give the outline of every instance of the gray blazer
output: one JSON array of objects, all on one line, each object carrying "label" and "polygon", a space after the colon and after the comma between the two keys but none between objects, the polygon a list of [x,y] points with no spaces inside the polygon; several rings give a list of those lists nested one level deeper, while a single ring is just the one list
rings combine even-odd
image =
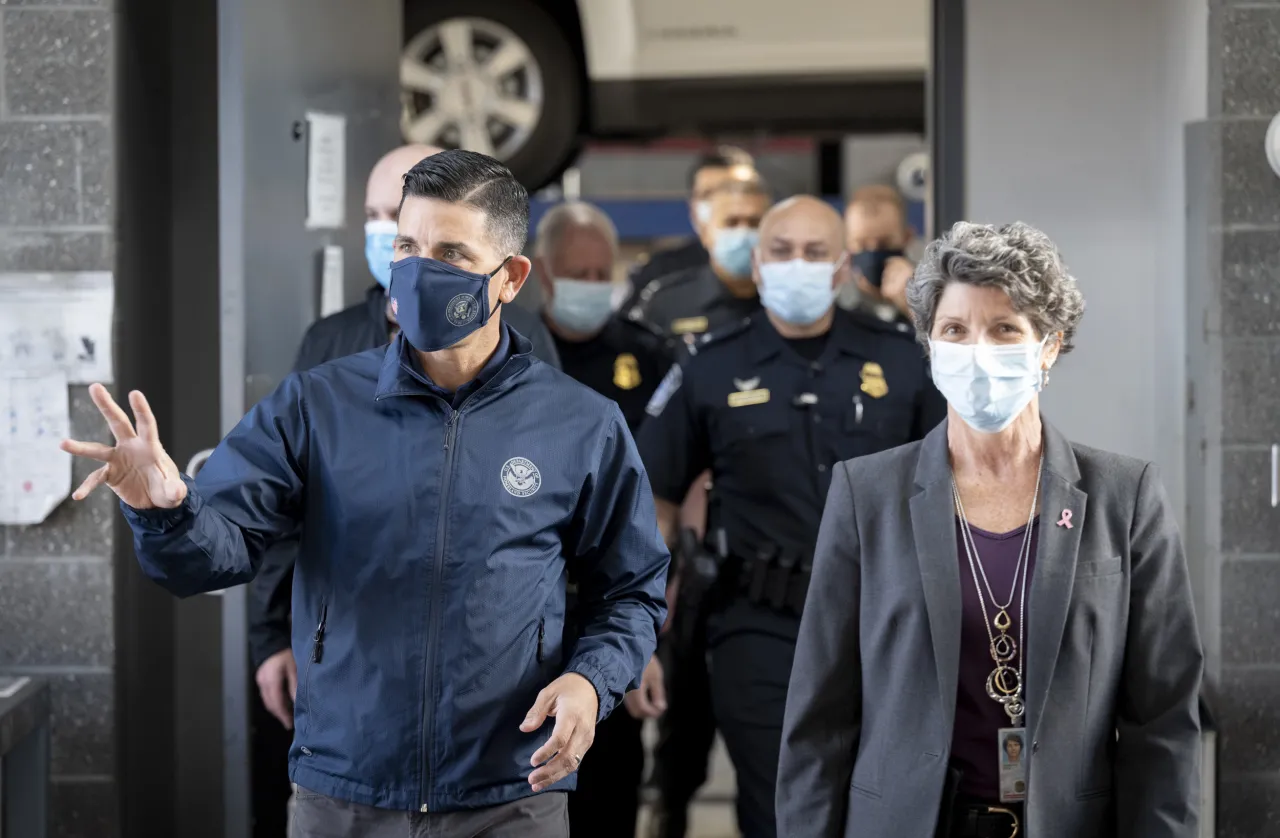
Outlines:
[{"label": "gray blazer", "polygon": [[[1028,797],[1022,835],[1037,838],[1191,838],[1196,834],[1200,791],[1198,698],[1203,664],[1183,550],[1172,511],[1152,465],[1072,443],[1046,423],[1040,539],[1027,605],[1027,663]],[[777,786],[778,834],[784,838],[933,838],[953,735],[961,627],[961,587],[945,422],[919,442],[838,465],[824,513],[788,694]],[[1054,526],[1064,508],[1073,510],[1072,528]]]}]

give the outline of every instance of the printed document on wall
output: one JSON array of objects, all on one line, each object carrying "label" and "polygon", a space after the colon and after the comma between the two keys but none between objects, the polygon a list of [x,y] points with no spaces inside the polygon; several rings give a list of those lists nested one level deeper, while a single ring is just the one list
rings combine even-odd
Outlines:
[{"label": "printed document on wall", "polygon": [[0,376],[0,468],[0,524],[36,524],[41,522],[71,493],[72,456],[60,450],[60,442],[70,435],[68,381],[65,372],[55,371],[42,374],[7,374]]},{"label": "printed document on wall", "polygon": [[71,384],[111,383],[113,379],[112,358],[113,290],[112,274],[105,272],[87,273],[20,273],[0,274],[0,370],[23,372],[63,371]]},{"label": "printed document on wall", "polygon": [[307,229],[339,229],[345,224],[345,133],[346,121],[344,116],[309,112],[306,116],[308,127],[307,174],[306,193],[307,208],[305,225]]}]

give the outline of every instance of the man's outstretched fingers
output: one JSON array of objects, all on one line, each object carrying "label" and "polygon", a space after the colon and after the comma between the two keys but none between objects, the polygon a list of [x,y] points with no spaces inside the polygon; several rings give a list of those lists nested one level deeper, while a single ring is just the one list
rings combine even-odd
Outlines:
[{"label": "man's outstretched fingers", "polygon": [[109,462],[111,458],[114,448],[110,446],[94,442],[85,442],[67,439],[63,441],[60,446],[62,450],[73,455],[96,460],[102,462]]},{"label": "man's outstretched fingers", "polygon": [[144,394],[136,390],[129,393],[129,400],[134,416],[138,435],[145,440],[154,442],[159,440],[157,423],[154,415]]},{"label": "man's outstretched fingers", "polygon": [[81,501],[106,480],[107,474],[109,467],[104,465],[90,474],[82,483],[72,495],[73,500]]},{"label": "man's outstretched fingers", "polygon": [[117,442],[133,438],[137,435],[126,413],[119,407],[106,389],[100,384],[92,384],[89,391],[92,399],[107,423]]}]

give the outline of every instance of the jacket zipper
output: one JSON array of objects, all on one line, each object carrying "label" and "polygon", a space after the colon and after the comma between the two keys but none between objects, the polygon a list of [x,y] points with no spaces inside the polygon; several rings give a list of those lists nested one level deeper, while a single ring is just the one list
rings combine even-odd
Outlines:
[{"label": "jacket zipper", "polygon": [[539,620],[537,640],[537,662],[541,665],[544,661],[545,622],[545,616]]},{"label": "jacket zipper", "polygon": [[428,748],[434,737],[434,674],[440,618],[440,609],[437,604],[443,572],[443,551],[445,547],[454,455],[461,408],[465,404],[465,400],[458,410],[453,410],[447,423],[444,445],[445,457],[435,554],[433,564],[433,581],[429,601],[429,621],[425,694],[426,706],[425,710],[424,739],[421,750],[423,763],[422,779],[423,783],[420,810],[423,814],[429,812],[428,800],[430,791],[432,766]]},{"label": "jacket zipper", "polygon": [[[312,648],[307,665],[303,688],[303,699],[307,709],[307,719],[311,714],[311,705],[309,693],[309,682],[313,667],[320,662],[323,656],[323,645],[327,616],[327,602],[322,599],[320,619],[312,639]],[[304,754],[310,755],[310,751],[304,747],[302,750]]]}]

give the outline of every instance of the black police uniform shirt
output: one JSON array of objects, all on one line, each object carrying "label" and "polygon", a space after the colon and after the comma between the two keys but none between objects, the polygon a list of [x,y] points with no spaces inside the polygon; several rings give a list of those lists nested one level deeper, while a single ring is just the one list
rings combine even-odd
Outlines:
[{"label": "black police uniform shirt", "polygon": [[633,436],[645,414],[645,407],[669,367],[656,352],[652,336],[643,331],[641,326],[612,318],[598,336],[582,342],[568,341],[551,332],[560,360],[562,370],[571,377],[617,403]]},{"label": "black police uniform shirt", "polygon": [[674,339],[696,338],[736,323],[760,310],[760,303],[756,294],[746,298],[735,297],[716,275],[710,264],[673,273],[653,281],[640,293],[636,303],[627,310],[627,319],[645,324]]},{"label": "black police uniform shirt", "polygon": [[932,383],[922,349],[912,335],[883,322],[837,309],[831,330],[824,337],[790,341],[779,335],[763,312],[701,340],[685,364],[673,367],[653,395],[637,443],[656,496],[677,504],[694,478],[708,467],[713,473],[718,514],[732,556],[747,560],[763,545],[802,555],[812,552],[835,463],[920,439],[945,416],[945,403]]},{"label": "black police uniform shirt", "polygon": [[652,254],[648,260],[636,266],[629,274],[629,280],[633,288],[633,293],[639,293],[652,281],[678,271],[707,265],[709,261],[709,254],[697,238],[693,237],[678,245]]}]

